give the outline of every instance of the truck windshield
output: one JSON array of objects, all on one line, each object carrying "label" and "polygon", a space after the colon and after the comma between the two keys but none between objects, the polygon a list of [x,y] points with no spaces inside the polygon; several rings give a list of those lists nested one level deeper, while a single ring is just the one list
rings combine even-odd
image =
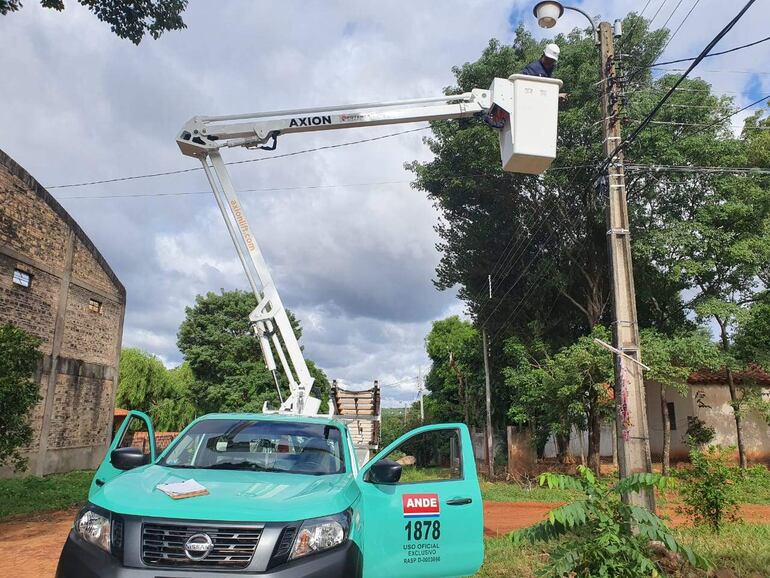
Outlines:
[{"label": "truck windshield", "polygon": [[177,468],[224,469],[279,472],[318,475],[343,473],[345,468],[341,432],[337,427],[321,424],[279,421],[239,419],[205,419],[195,424],[177,439],[159,465]]}]

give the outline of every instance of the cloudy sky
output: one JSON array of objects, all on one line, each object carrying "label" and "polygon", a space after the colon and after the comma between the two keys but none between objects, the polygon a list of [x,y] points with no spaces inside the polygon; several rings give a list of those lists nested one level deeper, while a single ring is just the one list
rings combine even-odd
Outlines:
[{"label": "cloudy sky", "polygon": [[[202,172],[65,189],[57,185],[197,167],[196,162],[180,154],[173,140],[188,117],[435,96],[453,82],[451,67],[476,58],[492,36],[508,42],[520,20],[540,38],[529,2],[490,0],[331,1],[269,0],[192,1],[184,17],[188,28],[136,46],[113,35],[106,26],[72,0],[67,0],[64,14],[42,9],[36,0],[27,0],[21,12],[0,17],[0,68],[3,72],[0,146],[50,190],[90,236],[128,289],[124,345],[145,348],[173,366],[182,360],[176,346],[176,329],[197,293],[248,287]],[[359,386],[380,379],[388,406],[415,399],[417,374],[429,368],[423,341],[432,321],[464,310],[452,292],[437,292],[431,282],[439,256],[434,247],[437,214],[421,193],[411,190],[403,162],[429,159],[422,131],[379,141],[233,167],[232,175],[241,197],[285,302],[303,320],[305,352],[333,378]],[[675,29],[693,5],[695,10],[666,50],[666,58],[693,57],[738,9],[722,0],[609,0],[582,2],[582,8],[611,21],[635,9],[655,18],[653,25]],[[710,59],[701,65],[701,75],[742,106],[770,92],[769,43],[734,54]],[[285,136],[277,153],[228,150],[226,160],[256,158],[391,134],[413,125]],[[770,10],[768,0],[760,0],[716,50],[764,38]],[[583,25],[581,17],[568,13],[559,30]]]}]

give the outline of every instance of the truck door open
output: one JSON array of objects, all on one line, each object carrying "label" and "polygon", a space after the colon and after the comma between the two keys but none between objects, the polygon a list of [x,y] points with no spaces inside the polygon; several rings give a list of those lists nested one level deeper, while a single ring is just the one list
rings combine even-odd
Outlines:
[{"label": "truck door open", "polygon": [[[469,432],[464,424],[436,424],[415,429],[389,445],[362,468],[359,478],[363,499],[364,522],[363,527],[364,578],[400,578],[468,576],[477,572],[483,561],[483,509]],[[399,468],[393,462],[401,465],[401,477],[398,482],[384,483],[378,479],[378,462],[384,468]]]},{"label": "truck door open", "polygon": [[145,456],[145,463],[153,463],[156,457],[155,439],[151,418],[143,412],[137,411],[130,411],[117,432],[108,449],[105,457],[97,470],[89,490],[89,497],[101,488],[104,484],[124,472],[116,467],[110,461],[112,451],[119,448],[135,447],[142,450]]}]

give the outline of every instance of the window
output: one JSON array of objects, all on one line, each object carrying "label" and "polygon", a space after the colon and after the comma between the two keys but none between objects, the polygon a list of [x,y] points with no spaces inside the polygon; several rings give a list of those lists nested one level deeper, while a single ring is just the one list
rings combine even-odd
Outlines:
[{"label": "window", "polygon": [[13,275],[13,283],[20,286],[25,288],[29,288],[31,284],[32,276],[30,273],[17,269],[15,269]]},{"label": "window", "polygon": [[176,440],[161,464],[167,467],[261,471],[315,475],[339,474],[345,471],[343,442],[340,430],[333,426],[316,423],[264,420],[238,419],[206,419],[196,423]]},{"label": "window", "polygon": [[91,312],[101,314],[102,312],[102,302],[98,301],[94,299],[89,299],[89,309]]},{"label": "window", "polygon": [[409,438],[388,454],[385,458],[398,462],[402,467],[401,484],[407,483],[462,479],[461,448],[459,433],[457,429],[444,429],[422,432]]},{"label": "window", "polygon": [[151,455],[150,449],[151,449],[148,429],[147,424],[144,420],[136,416],[131,416],[130,420],[124,431],[123,435],[116,447],[123,448],[132,447],[141,449],[148,463]]},{"label": "window", "polygon": [[673,431],[677,429],[676,425],[676,421],[675,404],[672,402],[668,402],[667,404],[670,429]]}]

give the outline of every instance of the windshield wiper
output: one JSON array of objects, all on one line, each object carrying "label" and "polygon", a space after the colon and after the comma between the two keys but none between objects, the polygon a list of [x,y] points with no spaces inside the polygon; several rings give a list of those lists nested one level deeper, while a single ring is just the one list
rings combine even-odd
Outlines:
[{"label": "windshield wiper", "polygon": [[253,462],[243,461],[245,462],[224,462],[208,466],[201,469],[227,469],[238,470],[242,469],[266,471],[277,471],[272,468],[260,466],[260,465]]}]

